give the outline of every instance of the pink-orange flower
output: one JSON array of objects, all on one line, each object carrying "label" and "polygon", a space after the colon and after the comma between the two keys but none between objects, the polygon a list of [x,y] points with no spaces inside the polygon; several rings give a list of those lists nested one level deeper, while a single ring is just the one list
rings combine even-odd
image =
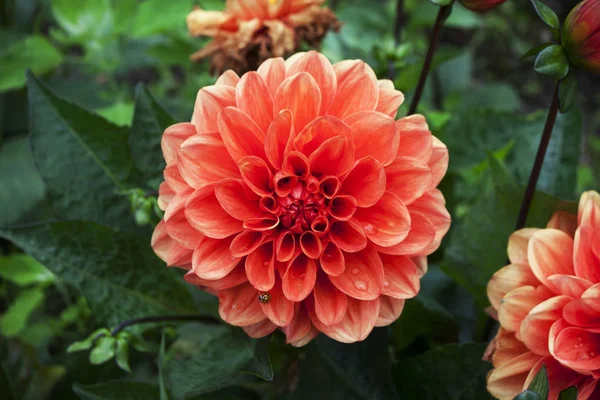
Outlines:
[{"label": "pink-orange flower", "polygon": [[473,11],[480,12],[484,12],[496,7],[505,2],[507,0],[459,0],[463,6]]},{"label": "pink-orange flower", "polygon": [[562,41],[565,49],[572,64],[586,68],[593,72],[600,73],[600,0],[584,0],[575,7],[569,14],[564,23],[562,33]]},{"label": "pink-orange flower", "polygon": [[560,392],[570,386],[577,386],[579,390],[578,400],[600,399],[600,267],[600,195],[595,192],[587,192],[582,195],[577,216],[562,212],[556,212],[546,229],[523,229],[516,232],[509,238],[508,253],[511,264],[501,269],[493,276],[488,285],[488,297],[497,314],[501,327],[492,345],[494,370],[488,375],[488,390],[499,399],[511,399],[527,387],[542,365],[546,365],[550,383],[550,400],[556,400]]},{"label": "pink-orange flower", "polygon": [[187,20],[188,29],[191,35],[214,37],[213,41],[191,56],[192,60],[199,60],[211,56],[213,69],[220,72],[230,68],[238,72],[254,70],[265,60],[272,57],[286,57],[297,51],[302,43],[307,43],[314,47],[318,46],[329,30],[338,30],[340,25],[332,11],[322,5],[325,0],[227,0],[224,12],[208,11],[197,8],[188,15]]},{"label": "pink-orange flower", "polygon": [[157,226],[151,243],[155,251],[169,265],[189,269],[186,280],[218,296],[220,316],[228,323],[243,327],[251,337],[261,337],[281,328],[290,344],[301,347],[321,332],[341,342],[363,341],[374,327],[388,325],[399,317],[405,301],[419,292],[419,279],[427,270],[426,256],[437,249],[451,222],[442,193],[436,188],[448,167],[448,148],[432,135],[422,115],[393,120],[404,97],[389,80],[378,80],[370,67],[360,60],[345,61],[332,65],[322,54],[311,52],[294,55],[286,61],[280,58],[269,59],[255,72],[248,72],[240,78],[231,70],[222,75],[215,85],[199,90],[192,122],[173,125],[164,132],[162,146],[167,166],[164,172],[165,181],[160,187],[159,205],[165,210],[164,220]]}]

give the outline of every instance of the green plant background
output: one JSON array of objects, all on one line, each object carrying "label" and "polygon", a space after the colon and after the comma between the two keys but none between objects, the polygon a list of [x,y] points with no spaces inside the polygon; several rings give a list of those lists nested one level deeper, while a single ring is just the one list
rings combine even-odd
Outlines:
[{"label": "green plant background", "polygon": [[[286,345],[281,335],[251,341],[237,328],[203,323],[139,325],[113,338],[101,338],[90,352],[66,352],[74,341],[82,350],[92,348],[91,338],[126,319],[161,314],[195,313],[216,316],[216,300],[184,283],[179,272],[165,267],[149,247],[152,228],[151,197],[162,178],[161,132],[172,122],[189,120],[197,89],[214,82],[206,63],[192,64],[187,57],[207,41],[187,36],[184,19],[195,4],[212,10],[224,7],[221,0],[8,0],[0,3],[0,238],[0,392],[2,399],[357,399],[486,399],[485,378],[491,366],[480,359],[488,341],[485,287],[490,276],[505,263],[507,238],[512,230],[551,99],[553,81],[534,73],[531,61],[520,62],[518,58],[530,48],[551,39],[551,34],[528,2],[512,0],[482,16],[456,5],[448,21],[419,112],[426,115],[434,133],[450,147],[450,170],[441,185],[454,223],[440,250],[433,254],[418,297],[407,302],[402,317],[389,328],[376,328],[366,341],[346,346],[322,336],[300,350]],[[340,0],[332,4],[343,26],[340,32],[329,34],[320,49],[333,61],[358,57],[368,62],[383,79],[392,65],[395,84],[408,97],[398,116],[405,114],[418,78],[437,6],[423,0],[406,0],[401,43],[396,47],[393,37],[395,0]],[[573,210],[581,191],[600,188],[600,82],[580,71],[577,75],[582,89],[568,113],[559,115],[528,223],[542,227],[556,208]],[[575,1],[547,1],[562,20]]]}]

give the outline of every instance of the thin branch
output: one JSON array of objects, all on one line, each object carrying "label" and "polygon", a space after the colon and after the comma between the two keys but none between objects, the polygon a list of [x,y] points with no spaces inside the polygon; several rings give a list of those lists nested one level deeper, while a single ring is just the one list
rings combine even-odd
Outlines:
[{"label": "thin branch", "polygon": [[419,79],[418,84],[407,115],[411,115],[415,113],[417,109],[424,90],[427,79],[432,63],[435,52],[437,48],[443,27],[445,21],[452,11],[452,2],[448,5],[440,7],[431,35],[428,50],[422,70]]}]

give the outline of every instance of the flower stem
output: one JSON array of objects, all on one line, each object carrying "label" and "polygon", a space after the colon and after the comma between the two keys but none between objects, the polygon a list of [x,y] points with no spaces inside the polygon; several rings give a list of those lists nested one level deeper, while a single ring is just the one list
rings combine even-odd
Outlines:
[{"label": "flower stem", "polygon": [[451,13],[453,2],[448,5],[440,7],[437,16],[431,35],[428,50],[422,70],[419,79],[408,113],[409,116],[415,113],[419,104],[431,66],[435,52],[437,48],[444,22]]},{"label": "flower stem", "polygon": [[539,177],[544,161],[545,155],[549,144],[559,108],[559,84],[557,83],[553,96],[551,105],[548,114],[546,122],[540,142],[532,170],[530,174],[529,180],[521,205],[517,222],[515,226],[515,230],[521,229],[525,226],[527,218]]},{"label": "flower stem", "polygon": [[[400,44],[401,38],[402,29],[404,24],[404,0],[397,0],[396,9],[396,16],[394,26],[394,43],[396,48]],[[388,63],[388,78],[393,80],[395,75],[395,70],[394,61],[390,60]]]},{"label": "flower stem", "polygon": [[133,319],[124,321],[117,325],[111,332],[111,336],[114,336],[129,326],[146,323],[167,322],[180,322],[193,321],[206,323],[211,324],[218,324],[221,322],[216,318],[211,316],[203,315],[195,315],[184,315],[162,316],[157,316],[145,317],[137,319]]}]

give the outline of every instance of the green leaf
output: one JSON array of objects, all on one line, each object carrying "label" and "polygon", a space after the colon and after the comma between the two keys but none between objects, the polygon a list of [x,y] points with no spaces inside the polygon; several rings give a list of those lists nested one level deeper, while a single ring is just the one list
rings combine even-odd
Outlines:
[{"label": "green leaf", "polygon": [[90,353],[89,358],[90,362],[94,365],[102,364],[108,361],[114,357],[117,344],[114,337],[107,336],[103,336],[98,339],[95,346]]},{"label": "green leaf", "polygon": [[121,126],[129,126],[131,123],[134,110],[134,104],[129,101],[118,101],[118,102],[110,106],[102,108],[97,110],[98,114],[114,124]]},{"label": "green leaf", "polygon": [[88,300],[95,319],[107,325],[115,325],[124,320],[152,315],[172,314],[191,312],[195,310],[192,299],[185,285],[173,270],[166,268],[164,263],[155,256],[146,237],[114,231],[106,227],[91,223],[75,222],[59,222],[50,224],[10,230],[0,230],[0,236],[12,241],[45,265],[64,282],[77,288]]},{"label": "green leaf", "polygon": [[541,399],[547,399],[549,392],[549,381],[546,366],[542,364],[542,367],[535,376],[528,388],[528,390],[532,391],[540,395]]},{"label": "green leaf", "polygon": [[24,136],[3,141],[0,146],[0,226],[8,226],[21,221],[25,215],[33,210],[45,198],[45,190],[44,183],[35,167],[28,140]]},{"label": "green leaf", "polygon": [[252,341],[252,344],[254,348],[253,357],[243,369],[242,371],[259,377],[267,381],[272,381],[274,376],[273,370],[269,356],[269,347],[271,340],[271,335]]},{"label": "green leaf", "polygon": [[19,334],[25,327],[30,316],[38,307],[42,305],[44,298],[44,292],[42,288],[36,287],[21,291],[0,318],[0,332],[7,337],[13,337]]},{"label": "green leaf", "polygon": [[158,376],[159,382],[160,400],[170,400],[170,397],[167,391],[166,387],[167,383],[166,382],[165,372],[166,366],[165,343],[165,334],[163,329],[158,359]]},{"label": "green leaf", "polygon": [[542,51],[553,44],[552,42],[548,42],[550,43],[545,43],[534,47],[528,51],[519,58],[519,61],[523,61],[526,60],[531,57],[536,56]]},{"label": "green leaf", "polygon": [[559,94],[560,106],[559,108],[561,113],[567,112],[571,106],[577,93],[577,88],[578,84],[576,75],[574,71],[570,71],[570,72],[559,84]]},{"label": "green leaf", "polygon": [[129,363],[129,343],[125,338],[119,337],[116,340],[116,361],[118,366],[122,369],[130,373],[131,373],[131,369]]},{"label": "green leaf", "polygon": [[165,167],[165,162],[162,154],[161,145],[162,134],[167,127],[175,123],[174,119],[162,108],[146,88],[142,85],[137,85],[136,92],[135,109],[129,142],[133,156],[135,166],[144,173],[144,180],[151,188],[157,188],[159,183],[163,180],[163,171]]},{"label": "green leaf", "polygon": [[400,399],[391,377],[391,367],[389,357],[389,338],[386,328],[376,328],[364,341],[348,345],[333,340],[322,335],[313,340],[307,347],[306,356],[300,367],[300,380],[295,391],[291,395],[290,400],[310,399],[317,400],[337,400],[348,399],[377,400],[384,399],[388,400]]},{"label": "green leaf", "polygon": [[556,44],[549,46],[540,52],[537,57],[534,66],[534,70],[539,73],[558,80],[565,78],[569,72],[569,61],[561,45]]},{"label": "green leaf", "polygon": [[578,391],[576,386],[572,386],[560,392],[558,400],[577,400],[577,397]]},{"label": "green leaf", "polygon": [[111,32],[113,28],[113,16],[111,8],[110,0],[52,0],[51,5],[51,9],[55,19],[64,31],[74,39],[84,42],[105,36]]},{"label": "green leaf", "polygon": [[63,56],[45,37],[41,36],[33,35],[16,42],[7,48],[0,52],[0,92],[10,90],[18,89],[24,86],[26,82],[25,72],[30,69],[36,74],[43,74],[52,70],[58,66],[63,62]]},{"label": "green leaf", "polygon": [[394,369],[394,376],[398,390],[405,398],[425,400],[479,400],[492,399],[486,388],[486,376],[492,365],[481,359],[487,344],[469,343],[461,345],[452,344],[438,347],[415,357],[400,359]]},{"label": "green leaf", "polygon": [[[145,37],[164,32],[185,31],[185,18],[192,8],[192,0],[186,0],[165,2],[161,0],[147,0],[139,5],[136,14],[132,29],[129,33],[136,38]],[[156,18],[158,12],[161,18]]]},{"label": "green leaf", "polygon": [[35,160],[53,202],[53,208],[60,219],[95,221],[118,229],[137,231],[138,228],[132,215],[128,197],[119,193],[124,191],[132,174],[132,161],[128,146],[127,130],[116,126],[98,116],[60,98],[38,80],[31,73],[28,78],[32,147]]},{"label": "green leaf", "polygon": [[31,257],[23,254],[12,254],[4,257],[0,257],[0,277],[22,287],[34,284],[46,285],[55,281],[55,276],[46,268]]},{"label": "green leaf", "polygon": [[542,20],[545,24],[554,29],[558,30],[560,27],[560,22],[558,17],[552,9],[543,3],[539,0],[532,0],[533,5],[538,15]]},{"label": "green leaf", "polygon": [[100,328],[89,335],[86,339],[72,343],[67,349],[67,353],[75,352],[80,351],[87,350],[91,349],[93,345],[95,340],[100,338],[102,336],[110,336],[111,334],[109,330],[105,328]]},{"label": "green leaf", "polygon": [[189,398],[214,391],[218,389],[232,385],[240,378],[240,372],[248,371],[249,362],[254,364],[253,371],[258,370],[252,360],[264,358],[256,355],[256,349],[252,339],[248,338],[246,334],[237,329],[233,331],[223,327],[215,327],[198,324],[189,324],[185,327],[190,332],[183,336],[172,346],[166,359],[165,376],[168,388],[174,399]]},{"label": "green leaf", "polygon": [[541,396],[537,393],[530,390],[527,390],[516,396],[513,400],[545,400],[546,398]]},{"label": "green leaf", "polygon": [[73,384],[73,390],[81,400],[86,400],[160,400],[159,391],[157,385],[139,382],[127,381],[114,381],[112,382],[102,383],[91,385],[87,385]]}]

